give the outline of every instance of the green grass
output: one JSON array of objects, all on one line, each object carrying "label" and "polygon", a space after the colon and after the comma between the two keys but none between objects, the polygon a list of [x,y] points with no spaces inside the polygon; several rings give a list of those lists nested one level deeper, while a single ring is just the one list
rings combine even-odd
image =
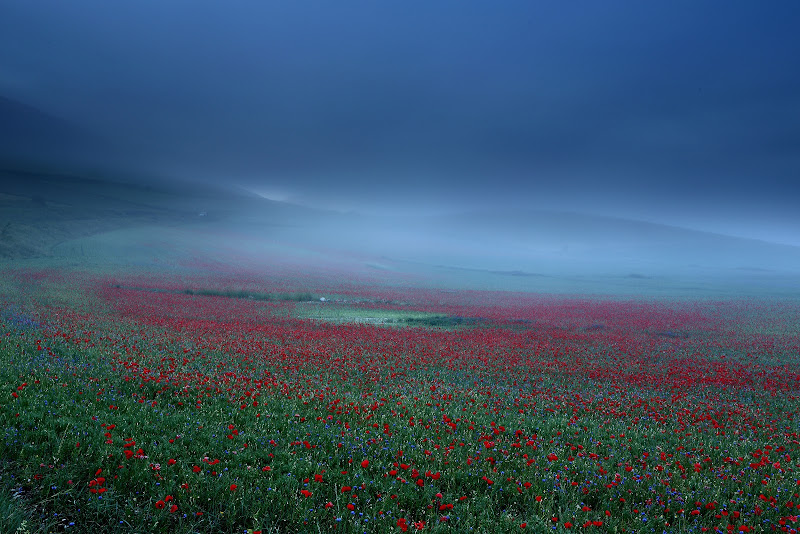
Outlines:
[{"label": "green grass", "polygon": [[[0,487],[0,532],[14,534],[21,533],[29,531],[29,525],[33,523],[30,519],[30,514],[26,510],[19,494],[15,492],[10,484],[2,484]],[[0,469],[0,473],[6,477],[9,476],[4,469]]]},{"label": "green grass", "polygon": [[[608,509],[614,519],[592,532],[658,532],[613,496],[620,495],[643,506],[655,493],[645,485],[627,479],[613,492],[593,485],[588,493],[552,491],[555,470],[572,479],[602,467],[614,474],[620,462],[641,458],[642,451],[673,450],[685,443],[671,431],[671,421],[648,421],[647,427],[634,423],[644,412],[628,407],[634,413],[610,420],[584,403],[578,413],[557,398],[542,397],[538,417],[523,419],[512,410],[503,421],[496,408],[511,408],[515,399],[477,391],[451,406],[438,391],[436,398],[428,388],[434,379],[446,390],[463,380],[445,366],[409,373],[415,379],[391,401],[376,403],[384,391],[366,397],[358,371],[345,378],[316,374],[310,369],[298,375],[264,361],[261,365],[284,378],[295,375],[298,383],[324,384],[338,397],[376,406],[374,411],[338,413],[311,391],[276,391],[258,397],[259,405],[241,408],[239,398],[219,386],[209,392],[197,387],[185,396],[179,384],[125,379],[133,372],[119,369],[107,348],[49,341],[53,357],[42,358],[35,341],[41,333],[34,326],[22,325],[0,331],[0,428],[5,429],[0,445],[2,491],[0,506],[2,532],[138,532],[142,533],[249,532],[399,532],[397,518],[426,519],[425,532],[519,532],[524,521],[532,532],[551,531],[549,518],[600,517]],[[738,486],[729,481],[705,488],[713,474],[694,475],[688,459],[689,475],[685,480],[676,476],[670,489],[701,500],[725,502]],[[724,456],[747,456],[754,447],[735,436],[706,436],[712,440],[708,452],[715,466],[725,466]],[[227,353],[210,350],[190,369],[224,378],[232,362]],[[435,482],[426,477],[425,488],[417,488],[408,470],[400,469],[399,476],[413,481],[407,485],[386,474],[398,460],[444,476]],[[696,526],[687,515],[693,506],[683,513],[647,509],[649,521],[669,522],[676,533]],[[537,450],[527,446],[521,450],[539,460],[529,468],[509,446],[511,431],[518,428],[526,436],[536,435]],[[180,346],[140,343],[143,365],[163,365],[161,354],[179,353]],[[505,444],[489,450],[477,436],[490,432],[495,419],[509,428]],[[768,484],[759,484],[758,491],[773,495],[794,484],[794,477],[774,472]],[[437,321],[438,315],[377,309],[383,319]],[[553,392],[565,386],[563,375],[543,374],[536,377],[536,388]],[[570,445],[612,457],[604,461],[581,457],[567,463]],[[456,505],[449,522],[436,522],[440,514],[427,508],[440,501]],[[483,454],[498,457],[498,473],[484,460],[467,467],[477,444]],[[772,411],[777,414],[797,411],[793,400],[771,399]],[[332,306],[352,321],[377,310]],[[125,459],[122,445],[131,438],[144,456]],[[468,418],[453,429],[440,425],[444,413]],[[98,320],[94,327],[117,340],[116,325]],[[552,468],[543,455],[557,449],[560,459]],[[105,479],[103,494],[90,492],[99,476]],[[630,451],[608,436],[626,436]],[[533,486],[518,494],[519,481],[530,481]],[[297,495],[306,488],[315,494],[306,501]],[[493,479],[494,487],[488,490],[480,475]],[[391,437],[381,433],[382,424],[390,425]],[[581,514],[581,506],[589,506],[597,513]],[[414,428],[403,423],[412,417],[419,422]],[[392,415],[395,409],[406,411],[400,420]],[[366,469],[358,464],[365,456],[371,463]],[[366,484],[345,493],[338,488]],[[324,482],[314,483],[314,475],[323,473]],[[218,464],[203,463],[203,458],[220,459]],[[334,420],[353,424],[352,432]],[[445,456],[436,446],[452,447]],[[345,507],[349,502],[357,506],[353,514]],[[563,518],[556,531],[564,533]],[[163,509],[157,505],[171,495]],[[231,426],[243,433],[232,435]]]},{"label": "green grass", "polygon": [[[285,306],[252,305],[330,324],[256,315],[248,318],[222,314],[220,320],[187,314],[180,305],[132,319],[115,314],[114,305],[92,294],[91,276],[65,272],[65,278],[18,278],[8,273],[0,284],[0,533],[89,532],[193,533],[398,532],[397,518],[427,521],[423,533],[518,532],[523,521],[529,532],[553,532],[552,517],[561,518],[554,532],[688,532],[728,524],[703,507],[702,518],[690,516],[696,500],[747,513],[747,523],[766,533],[788,510],[784,504],[797,489],[796,472],[747,468],[755,448],[787,447],[770,455],[795,470],[800,449],[787,438],[796,428],[798,401],[794,392],[767,390],[796,366],[797,308],[758,308],[731,321],[742,340],[684,326],[636,328],[629,339],[617,337],[617,325],[586,331],[585,324],[606,324],[600,319],[574,320],[575,327],[549,330],[520,323],[518,332],[491,328],[490,322],[404,308],[401,300],[381,301],[327,294],[324,303],[313,293],[262,293],[237,289],[249,285],[231,282],[231,289],[183,288],[191,283],[164,284],[186,306],[249,308],[234,299],[288,300]],[[616,387],[616,377],[633,374],[650,359],[669,365],[675,346],[683,356],[710,358],[714,364],[687,368],[687,374],[715,376],[718,370],[739,370],[738,361],[780,371],[743,390],[719,384],[670,390],[656,373],[637,387]],[[400,462],[443,475],[417,488],[409,470],[393,466]],[[750,513],[759,493],[782,500],[759,516]],[[747,348],[751,330],[774,336],[774,346]],[[566,529],[564,520],[604,519],[604,526]],[[666,487],[656,466],[660,450],[675,454],[662,462],[672,475]],[[641,342],[647,347],[647,358],[617,361]],[[143,457],[125,458],[122,446],[130,437]],[[455,504],[446,523],[433,503]],[[657,500],[684,497],[686,505],[661,507]],[[554,491],[555,476],[581,484]],[[696,423],[680,432],[679,411]],[[90,492],[99,476],[106,479],[103,494]],[[175,329],[154,326],[150,319],[168,319]],[[710,343],[723,337],[736,341],[715,349]],[[711,416],[726,425],[725,434],[711,426]],[[605,487],[617,472],[623,476],[617,487]],[[493,422],[508,428],[495,438]],[[130,292],[146,301],[158,295]],[[366,485],[344,494],[341,486]],[[550,450],[559,454],[556,463],[546,459]],[[521,431],[520,448],[514,448],[516,430]],[[453,428],[444,423],[444,415],[458,422]],[[745,458],[734,467],[725,457]],[[304,488],[314,493],[307,500],[299,496]],[[375,328],[371,325],[422,328]],[[496,442],[490,449],[483,435]]]},{"label": "green grass", "polygon": [[409,326],[451,328],[474,326],[482,323],[481,319],[417,311],[366,307],[357,307],[344,305],[333,302],[309,302],[296,305],[295,312],[297,317],[319,320],[334,323],[358,323],[388,326]]}]

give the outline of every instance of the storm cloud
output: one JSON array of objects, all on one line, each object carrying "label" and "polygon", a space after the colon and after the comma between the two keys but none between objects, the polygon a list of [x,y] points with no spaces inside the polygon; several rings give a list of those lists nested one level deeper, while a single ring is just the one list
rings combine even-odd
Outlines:
[{"label": "storm cloud", "polygon": [[791,3],[771,4],[682,1],[658,4],[617,1],[574,4],[525,2],[318,2],[106,1],[36,2],[8,0],[0,10],[0,94],[63,119],[105,139],[121,166],[135,166],[156,176],[237,184],[274,198],[341,210],[422,213],[504,207],[570,210],[634,218],[796,244],[800,230],[794,206],[800,194],[800,40],[796,35],[800,8]]}]

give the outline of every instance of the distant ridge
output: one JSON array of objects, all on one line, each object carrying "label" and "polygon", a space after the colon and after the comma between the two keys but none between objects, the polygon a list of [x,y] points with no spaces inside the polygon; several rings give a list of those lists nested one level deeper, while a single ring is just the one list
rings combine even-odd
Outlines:
[{"label": "distant ridge", "polygon": [[647,222],[588,214],[548,211],[487,211],[424,217],[386,217],[341,214],[266,199],[234,186],[142,178],[130,174],[116,181],[100,173],[88,179],[76,172],[0,171],[0,257],[30,257],[48,255],[56,244],[126,228],[188,228],[199,235],[212,234],[243,258],[266,246],[282,246],[306,257],[356,258],[370,265],[385,257],[393,267],[414,271],[419,269],[462,276],[487,275],[496,280],[513,280],[531,284],[575,275],[600,274],[637,283],[653,283],[665,273],[711,276],[757,277],[790,275],[800,277],[800,247],[772,243]]},{"label": "distant ridge", "polygon": [[0,258],[27,258],[49,256],[53,247],[63,242],[126,228],[200,226],[211,231],[228,231],[234,226],[237,232],[265,235],[275,227],[297,225],[328,214],[310,209],[265,199],[239,187],[174,180],[165,181],[152,177],[139,178],[130,173],[118,179],[114,173],[82,175],[69,166],[60,171],[29,168],[20,163],[3,165],[0,161]]}]

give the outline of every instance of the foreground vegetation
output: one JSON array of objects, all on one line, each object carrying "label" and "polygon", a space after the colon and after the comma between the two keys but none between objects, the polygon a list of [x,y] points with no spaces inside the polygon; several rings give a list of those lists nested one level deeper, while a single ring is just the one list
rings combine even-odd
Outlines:
[{"label": "foreground vegetation", "polygon": [[[300,292],[265,280],[261,288],[242,280],[241,291],[207,280],[66,275],[57,271],[4,271],[0,341],[0,532],[9,532],[544,532],[796,532],[800,443],[797,429],[800,339],[800,310],[794,302],[609,300],[547,297],[502,293],[312,287]],[[335,314],[314,319],[303,299],[334,293],[349,301]],[[304,298],[254,298],[250,295],[300,295]],[[383,317],[392,321],[363,322],[362,317]]]}]

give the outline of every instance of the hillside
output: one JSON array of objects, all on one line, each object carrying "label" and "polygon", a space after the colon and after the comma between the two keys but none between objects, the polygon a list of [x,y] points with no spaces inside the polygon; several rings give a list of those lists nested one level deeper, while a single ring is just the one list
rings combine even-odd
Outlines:
[{"label": "hillside", "polygon": [[48,258],[61,262],[90,261],[96,264],[200,266],[257,270],[283,263],[319,271],[335,267],[342,274],[367,272],[378,279],[405,276],[435,284],[538,291],[635,291],[654,289],[775,285],[778,292],[800,290],[800,248],[662,225],[584,214],[537,211],[517,212],[477,212],[435,217],[382,217],[324,211],[266,199],[234,187],[130,177],[124,182],[62,174],[5,170],[0,173],[0,259]]}]

